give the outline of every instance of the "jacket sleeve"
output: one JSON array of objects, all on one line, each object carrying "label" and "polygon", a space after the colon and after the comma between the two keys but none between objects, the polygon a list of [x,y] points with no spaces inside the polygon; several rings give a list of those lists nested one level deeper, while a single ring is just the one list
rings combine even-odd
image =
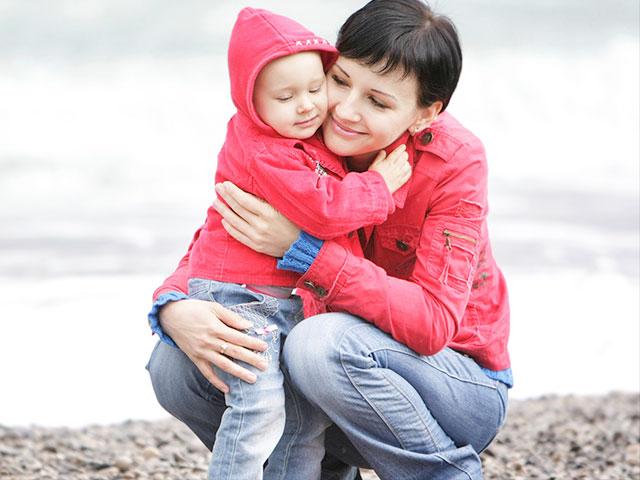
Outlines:
[{"label": "jacket sleeve", "polygon": [[295,148],[293,152],[264,152],[254,157],[254,166],[251,170],[254,191],[295,224],[308,233],[320,239],[330,239],[352,232],[364,226],[381,224],[395,209],[395,202],[381,175],[373,171],[358,173],[348,173],[344,178],[339,179],[327,174],[318,174],[305,157],[306,153]]},{"label": "jacket sleeve", "polygon": [[173,292],[179,292],[186,295],[188,294],[188,267],[190,255],[194,244],[198,238],[203,227],[201,226],[194,234],[190,244],[186,253],[179,262],[174,272],[164,280],[163,284],[154,291],[153,296],[153,301],[156,302],[161,295]]},{"label": "jacket sleeve", "polygon": [[[429,202],[428,212],[421,229],[415,252],[415,264],[410,274],[404,279],[395,277],[371,261],[353,255],[335,241],[325,241],[312,266],[299,281],[297,287],[307,289],[317,300],[323,301],[331,311],[346,311],[370,321],[397,340],[423,355],[432,355],[446,347],[455,336],[467,306],[478,256],[480,239],[486,213],[486,163],[481,150],[469,153],[464,168],[447,165]],[[383,227],[378,227],[376,234],[382,235]]]}]

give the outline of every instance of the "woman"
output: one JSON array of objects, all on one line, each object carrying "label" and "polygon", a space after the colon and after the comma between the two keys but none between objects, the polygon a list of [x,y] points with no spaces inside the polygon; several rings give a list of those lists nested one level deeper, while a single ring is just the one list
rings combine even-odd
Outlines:
[{"label": "woman", "polygon": [[[328,149],[344,157],[350,170],[365,171],[380,149],[406,142],[413,166],[412,180],[399,191],[404,205],[382,225],[358,231],[367,259],[353,257],[335,242],[312,239],[260,201],[227,184],[217,190],[230,208],[218,202],[226,230],[240,241],[258,251],[282,258],[281,265],[303,273],[298,284],[308,318],[294,328],[284,344],[284,366],[296,390],[309,402],[319,425],[328,426],[326,444],[328,454],[325,478],[355,478],[353,469],[329,475],[330,463],[369,466],[383,479],[429,479],[482,478],[479,454],[492,440],[505,418],[507,390],[512,384],[507,348],[509,313],[505,282],[493,258],[487,233],[487,176],[485,155],[480,141],[444,111],[457,84],[461,67],[461,53],[454,26],[418,0],[374,0],[350,17],[340,30],[337,47],[342,55],[328,74],[330,114],[321,132]],[[156,292],[152,324],[160,314],[156,332],[173,339],[180,350],[158,343],[148,366],[160,404],[185,423],[210,447],[225,402],[216,388],[226,389],[209,367],[211,363],[249,382],[256,378],[233,360],[259,366],[259,357],[253,351],[265,348],[262,343],[238,332],[243,320],[220,307],[184,299],[186,255],[175,273]]]}]

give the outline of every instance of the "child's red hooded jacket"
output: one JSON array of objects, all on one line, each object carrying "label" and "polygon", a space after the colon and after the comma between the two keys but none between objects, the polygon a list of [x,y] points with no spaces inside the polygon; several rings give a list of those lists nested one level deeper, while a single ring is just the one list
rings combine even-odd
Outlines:
[{"label": "child's red hooded jacket", "polygon": [[[293,20],[264,10],[245,8],[240,12],[231,36],[228,57],[232,99],[238,111],[228,123],[226,139],[218,158],[216,183],[230,180],[241,188],[264,199],[308,233],[323,239],[342,237],[338,241],[349,250],[362,256],[357,235],[345,236],[363,226],[382,223],[395,209],[394,201],[382,177],[376,172],[348,173],[340,160],[315,139],[303,140],[284,138],[259,118],[253,103],[254,85],[259,73],[267,63],[281,57],[306,51],[319,51],[326,69],[336,60],[337,53],[334,47]],[[193,243],[189,262],[188,277],[260,285],[294,286],[300,274],[276,269],[277,259],[254,251],[235,240],[222,227],[221,216],[210,206],[206,221]]]}]

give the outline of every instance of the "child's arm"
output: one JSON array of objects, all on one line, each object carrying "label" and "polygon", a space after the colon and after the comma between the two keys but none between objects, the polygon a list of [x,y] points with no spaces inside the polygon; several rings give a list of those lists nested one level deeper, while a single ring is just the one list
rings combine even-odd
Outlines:
[{"label": "child's arm", "polygon": [[320,239],[328,239],[347,234],[364,226],[382,224],[395,209],[395,204],[392,193],[409,180],[411,172],[404,144],[387,156],[381,152],[369,171],[360,173],[352,172],[339,179],[329,175],[320,175],[311,169],[306,159],[301,157],[307,153],[296,150],[287,158],[282,159],[270,152],[265,152],[255,157],[251,172],[253,181],[252,190],[303,230]]}]

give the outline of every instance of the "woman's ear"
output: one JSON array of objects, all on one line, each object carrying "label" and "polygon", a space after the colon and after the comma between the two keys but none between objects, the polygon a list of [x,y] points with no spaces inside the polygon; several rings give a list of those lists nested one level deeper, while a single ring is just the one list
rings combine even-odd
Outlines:
[{"label": "woman's ear", "polygon": [[442,109],[443,104],[441,101],[437,101],[430,105],[430,106],[419,109],[419,115],[416,121],[410,126],[409,131],[411,135],[415,135],[425,129],[437,118],[440,113]]}]

